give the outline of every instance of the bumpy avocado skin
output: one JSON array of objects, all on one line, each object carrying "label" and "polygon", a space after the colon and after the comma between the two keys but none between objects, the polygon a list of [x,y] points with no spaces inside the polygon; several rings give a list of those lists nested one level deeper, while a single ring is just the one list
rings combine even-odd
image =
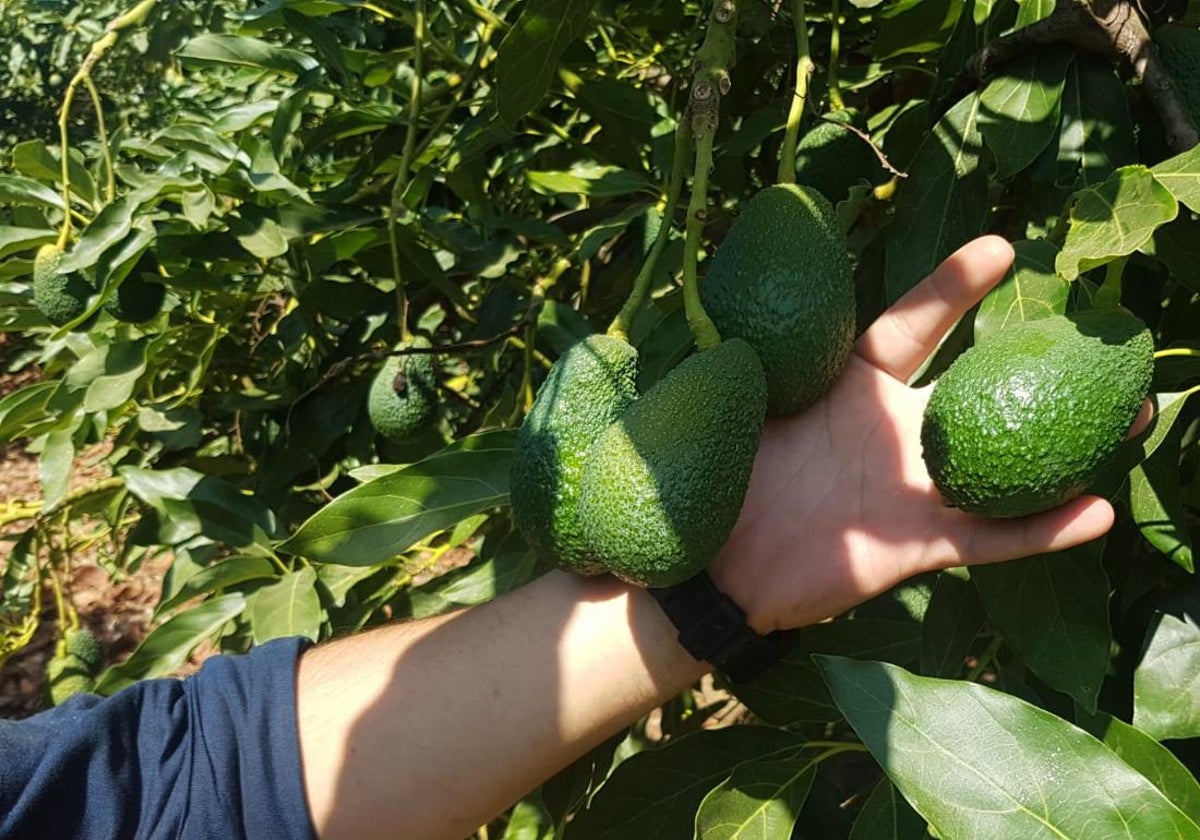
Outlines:
[{"label": "bumpy avocado skin", "polygon": [[39,249],[35,258],[33,278],[34,305],[53,325],[61,327],[76,319],[86,311],[88,300],[93,291],[91,284],[79,273],[61,273],[57,270],[63,254],[56,245],[48,244]]},{"label": "bumpy avocado skin", "polygon": [[1200,29],[1181,25],[1166,25],[1154,30],[1153,39],[1163,64],[1182,96],[1193,121],[1200,122]]},{"label": "bumpy avocado skin", "polygon": [[622,414],[621,418],[596,439],[588,453],[578,508],[584,533],[600,564],[617,576],[636,585],[659,587],[678,583],[704,570],[727,540],[739,514],[749,481],[767,407],[766,381],[759,358],[747,342],[734,338],[686,359]]},{"label": "bumpy avocado skin", "polygon": [[103,654],[99,641],[95,635],[89,630],[83,627],[67,631],[64,638],[66,654],[74,657],[85,666],[90,674],[94,674],[98,672],[102,663]]},{"label": "bumpy avocado skin", "polygon": [[132,275],[124,281],[113,296],[105,303],[104,309],[117,319],[124,322],[136,324],[143,323],[152,319],[161,311],[165,298],[166,287],[159,283],[148,282]]},{"label": "bumpy avocado skin", "polygon": [[512,509],[516,525],[543,556],[556,565],[585,575],[604,572],[587,545],[578,509],[586,453],[597,437],[637,398],[636,380],[638,360],[636,350],[623,340],[603,335],[593,335],[573,345],[555,364],[541,388],[519,431],[510,485]]},{"label": "bumpy avocado skin", "polygon": [[960,356],[936,383],[924,415],[921,436],[924,459],[931,477],[947,503],[971,513],[998,518],[1023,516],[1056,507],[1080,495],[1121,445],[1149,390],[1153,369],[1153,338],[1143,323],[1124,309],[1106,309],[1048,318],[1011,326]]},{"label": "bumpy avocado skin", "polygon": [[[389,357],[375,377],[368,392],[368,416],[373,427],[385,438],[395,441],[404,441],[418,434],[432,424],[436,418],[438,409],[437,381],[433,354],[414,354]],[[431,345],[423,338],[413,339],[412,346],[426,348]],[[401,392],[397,394],[396,385],[401,385]]]},{"label": "bumpy avocado skin", "polygon": [[792,415],[815,403],[837,381],[851,350],[855,334],[856,305],[851,262],[831,204],[815,189],[793,185],[776,185],[762,190],[748,202],[715,255],[701,288],[703,305],[723,338],[744,338],[758,354],[765,369],[771,415]]},{"label": "bumpy avocado skin", "polygon": [[850,188],[864,178],[869,180],[879,174],[880,167],[874,154],[868,144],[851,132],[835,123],[852,124],[857,121],[857,113],[849,110],[829,114],[810,129],[801,139],[797,147],[796,168],[796,183],[815,188],[833,203],[846,199]]}]

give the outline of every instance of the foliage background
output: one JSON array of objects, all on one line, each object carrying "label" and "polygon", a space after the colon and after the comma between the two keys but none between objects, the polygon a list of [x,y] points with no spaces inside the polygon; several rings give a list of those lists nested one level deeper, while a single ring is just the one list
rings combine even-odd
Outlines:
[{"label": "foliage background", "polygon": [[[0,401],[0,438],[39,453],[43,498],[10,501],[4,524],[20,526],[3,577],[5,653],[26,641],[39,587],[98,523],[118,538],[105,567],[117,577],[162,550],[174,555],[154,630],[133,655],[97,676],[101,694],[174,670],[205,640],[231,653],[285,634],[323,639],[372,625],[483,602],[545,571],[512,528],[505,506],[513,433],[551,362],[581,336],[605,328],[623,302],[664,218],[680,229],[682,210],[659,203],[709,4],[679,0],[428,0],[421,39],[413,2],[183,0],[155,7],[147,25],[127,31],[94,71],[108,139],[85,95],[68,112],[72,262],[98,290],[75,328],[54,329],[31,304],[32,253],[57,238],[64,212],[58,103],[81,61],[126,3],[0,2],[0,325],[15,343],[9,370],[36,366],[42,378]],[[1062,555],[922,578],[794,639],[783,662],[737,694],[748,708],[740,725],[708,730],[715,709],[686,696],[662,711],[660,739],[640,724],[533,793],[493,827],[502,837],[534,837],[685,837],[1199,837],[1200,593],[1190,572],[1200,496],[1193,393],[1200,336],[1200,151],[1173,156],[1159,111],[1128,68],[1064,42],[1019,53],[982,82],[969,72],[980,49],[1054,15],[1045,0],[864,0],[848,6],[820,0],[806,7],[814,73],[802,129],[807,133],[841,96],[880,155],[858,138],[800,171],[801,182],[855,161],[832,185],[856,261],[861,326],[960,244],[988,230],[1015,241],[1019,260],[1008,280],[950,334],[920,381],[933,377],[963,348],[1012,322],[1118,299],[1152,326],[1158,347],[1183,351],[1158,359],[1156,425],[1126,450],[1100,488],[1119,505],[1119,523],[1106,540]],[[774,180],[796,73],[793,5],[741,0],[734,94],[722,103],[705,248],[716,248],[743,201]],[[377,438],[365,416],[369,379],[400,338],[399,312],[437,347],[442,400],[438,425],[401,446]],[[675,234],[655,273],[653,300],[633,325],[647,386],[691,349],[677,279],[685,247]],[[122,324],[99,310],[136,273],[168,287],[164,311],[144,325]],[[111,479],[70,491],[72,456],[96,440],[111,440]],[[1188,15],[1185,9],[1156,9],[1154,24]],[[106,151],[115,163],[115,193],[107,196]]]}]

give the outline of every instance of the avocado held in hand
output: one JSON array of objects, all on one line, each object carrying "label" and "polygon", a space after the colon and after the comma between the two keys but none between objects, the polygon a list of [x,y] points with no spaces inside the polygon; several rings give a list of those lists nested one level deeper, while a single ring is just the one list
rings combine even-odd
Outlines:
[{"label": "avocado held in hand", "polygon": [[580,485],[583,477],[585,457],[592,444],[637,397],[636,382],[638,357],[635,349],[624,341],[605,335],[593,335],[573,345],[552,367],[519,431],[510,485],[513,516],[518,527],[539,552],[556,565],[585,575],[605,572],[588,546],[578,512]]},{"label": "avocado held in hand", "polygon": [[1105,309],[1015,324],[960,356],[936,383],[925,411],[921,435],[925,463],[935,484],[948,503],[971,513],[997,518],[1022,516],[1054,508],[1082,494],[1122,444],[1148,393],[1153,371],[1153,339],[1144,324],[1125,309]]},{"label": "avocado held in hand", "polygon": [[851,261],[831,203],[815,189],[793,185],[777,185],[762,189],[748,202],[715,255],[701,289],[703,306],[722,337],[745,339],[761,357],[769,392],[769,410],[772,415],[790,415],[805,409],[823,396],[840,376],[852,348],[855,334],[856,306]]},{"label": "avocado held in hand", "polygon": [[658,587],[676,584],[704,570],[727,540],[740,512],[759,443],[767,404],[767,385],[759,358],[747,342],[733,338],[688,358],[633,404],[594,441],[588,454],[579,500],[579,515],[588,544],[600,565],[618,577],[638,585]]}]

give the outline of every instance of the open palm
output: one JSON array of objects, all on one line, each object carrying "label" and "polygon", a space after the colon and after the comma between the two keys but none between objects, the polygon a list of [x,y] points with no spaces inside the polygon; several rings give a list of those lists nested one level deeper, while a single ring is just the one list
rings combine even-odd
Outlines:
[{"label": "open palm", "polygon": [[1110,528],[1114,513],[1106,500],[1086,496],[1046,513],[1012,520],[986,520],[947,506],[929,478],[921,456],[920,427],[930,388],[912,389],[905,384],[949,328],[1001,278],[1013,258],[1010,246],[999,237],[983,237],[964,246],[879,318],[861,336],[839,382],[819,403],[797,416],[768,421],[743,509],[732,536],[711,570],[715,579],[746,611],[752,626],[760,632],[803,626],[841,612],[916,574],[955,565],[995,562],[1066,548],[1099,537]]}]

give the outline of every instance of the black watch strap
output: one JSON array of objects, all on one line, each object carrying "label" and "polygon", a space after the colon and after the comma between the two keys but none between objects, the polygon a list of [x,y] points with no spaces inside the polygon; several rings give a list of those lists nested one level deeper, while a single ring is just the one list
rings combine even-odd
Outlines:
[{"label": "black watch strap", "polygon": [[778,659],[780,652],[780,634],[760,635],[747,626],[744,611],[716,586],[707,573],[703,573],[673,586],[648,590],[679,631],[678,639],[682,647],[698,660],[708,662],[734,683],[747,681],[758,675]]}]

